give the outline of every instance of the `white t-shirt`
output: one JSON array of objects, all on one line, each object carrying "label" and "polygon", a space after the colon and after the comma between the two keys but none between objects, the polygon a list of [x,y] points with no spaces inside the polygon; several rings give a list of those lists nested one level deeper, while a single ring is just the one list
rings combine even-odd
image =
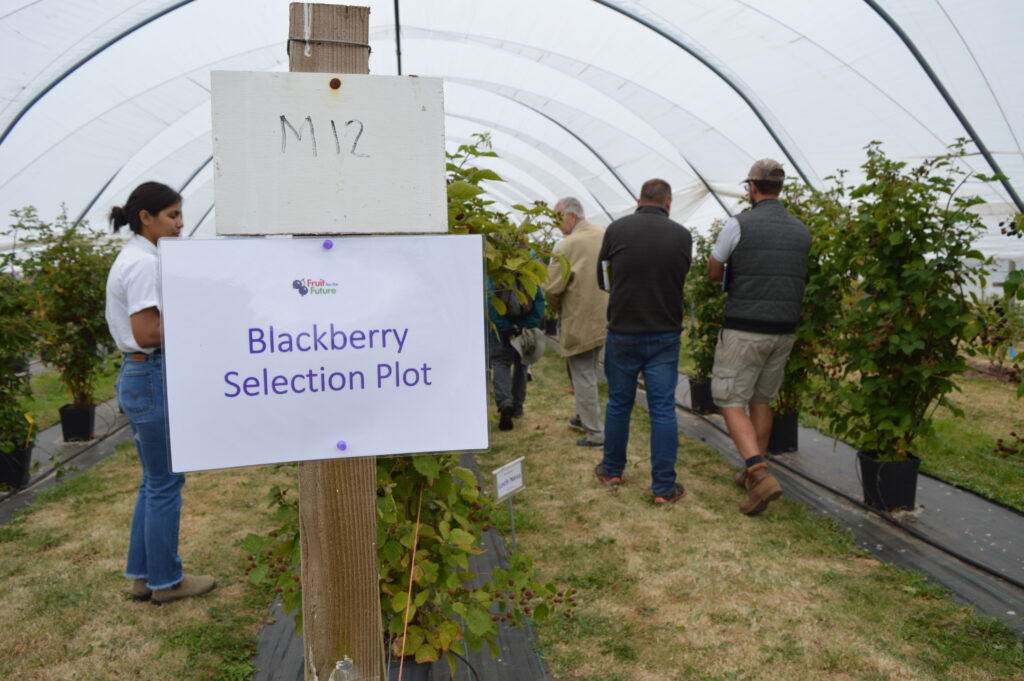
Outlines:
[{"label": "white t-shirt", "polygon": [[715,244],[712,249],[711,255],[720,263],[727,263],[732,254],[739,242],[741,235],[740,225],[738,221],[735,217],[731,217],[726,220]]},{"label": "white t-shirt", "polygon": [[107,280],[105,317],[111,334],[118,348],[125,353],[145,352],[152,353],[156,348],[141,348],[132,334],[130,316],[138,312],[151,307],[160,307],[161,293],[160,289],[158,251],[156,245],[138,234],[133,234],[127,241],[112,266]]}]

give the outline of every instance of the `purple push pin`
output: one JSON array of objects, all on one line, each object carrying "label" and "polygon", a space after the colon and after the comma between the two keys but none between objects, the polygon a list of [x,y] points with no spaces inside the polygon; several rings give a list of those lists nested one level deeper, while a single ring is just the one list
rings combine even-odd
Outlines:
[{"label": "purple push pin", "polygon": [[345,451],[347,448],[347,443],[343,440],[339,440],[337,443],[337,448],[342,451]]},{"label": "purple push pin", "polygon": [[332,248],[333,246],[333,241],[329,239],[327,239],[323,241],[323,248],[328,250]]}]

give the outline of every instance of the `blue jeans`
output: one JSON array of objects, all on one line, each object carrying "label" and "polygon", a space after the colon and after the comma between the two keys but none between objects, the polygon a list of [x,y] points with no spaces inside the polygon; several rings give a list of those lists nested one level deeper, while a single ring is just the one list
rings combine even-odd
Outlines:
[{"label": "blue jeans", "polygon": [[132,524],[125,577],[145,578],[151,590],[170,588],[183,579],[182,563],[178,555],[179,521],[185,475],[171,472],[162,353],[157,353],[140,362],[126,355],[117,381],[117,398],[132,428],[142,469],[142,481],[139,488]]},{"label": "blue jeans", "polygon": [[644,373],[651,432],[650,442],[652,477],[652,493],[656,496],[665,496],[673,493],[676,480],[675,466],[678,446],[678,429],[675,411],[675,390],[677,383],[680,333],[625,334],[608,332],[605,349],[605,371],[607,376],[609,400],[606,407],[604,452],[602,466],[606,475],[613,477],[621,477],[626,465],[631,413],[634,405],[639,371]]}]

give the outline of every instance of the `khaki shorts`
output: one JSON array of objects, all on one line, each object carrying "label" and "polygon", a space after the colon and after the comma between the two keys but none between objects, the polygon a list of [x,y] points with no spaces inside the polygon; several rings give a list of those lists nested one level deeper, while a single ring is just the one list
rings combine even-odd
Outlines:
[{"label": "khaki shorts", "polygon": [[770,403],[776,398],[783,379],[785,367],[794,342],[794,334],[775,335],[728,329],[722,329],[716,347],[711,388],[713,400],[718,407],[746,407],[749,402]]}]

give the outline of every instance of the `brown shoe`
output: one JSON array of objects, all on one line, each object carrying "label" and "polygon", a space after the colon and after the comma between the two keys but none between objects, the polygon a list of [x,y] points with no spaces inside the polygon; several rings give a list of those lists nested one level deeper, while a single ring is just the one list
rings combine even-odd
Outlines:
[{"label": "brown shoe", "polygon": [[150,599],[152,595],[152,591],[147,585],[147,580],[144,578],[137,578],[133,580],[132,588],[129,593],[131,599],[138,601],[145,601]]},{"label": "brown shoe", "polygon": [[733,480],[735,485],[742,489],[746,489],[747,468],[745,468],[738,472],[735,476]]},{"label": "brown shoe", "polygon": [[748,493],[748,498],[740,507],[740,511],[746,515],[756,515],[762,512],[770,502],[782,495],[782,489],[778,482],[769,471],[766,463],[758,463],[746,470],[745,487]]},{"label": "brown shoe", "polygon": [[154,603],[161,604],[205,594],[212,590],[216,585],[214,577],[205,575],[196,576],[190,575],[185,575],[182,581],[171,587],[165,589],[153,590],[151,598]]}]

